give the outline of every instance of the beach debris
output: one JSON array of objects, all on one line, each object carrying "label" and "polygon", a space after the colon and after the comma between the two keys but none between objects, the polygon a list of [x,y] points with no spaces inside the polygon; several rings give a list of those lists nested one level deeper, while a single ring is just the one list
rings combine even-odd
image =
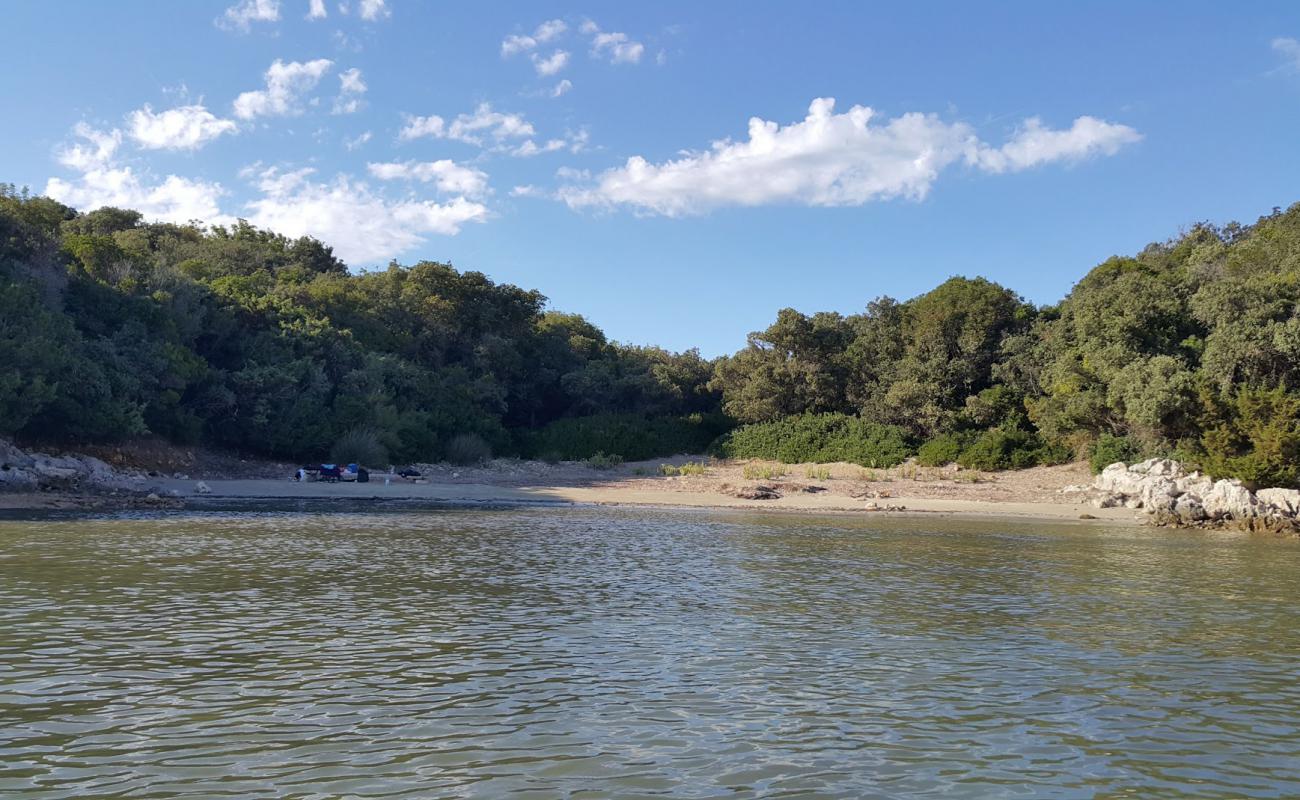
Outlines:
[{"label": "beach debris", "polygon": [[779,482],[771,485],[771,488],[780,492],[789,492],[818,493],[827,491],[826,487],[818,485],[804,484],[793,482]]},{"label": "beach debris", "polygon": [[741,486],[733,486],[729,484],[724,484],[718,488],[720,492],[740,499],[760,500],[779,499],[783,496],[776,487],[767,485]]},{"label": "beach debris", "polygon": [[864,506],[864,510],[869,511],[894,512],[907,510],[905,505],[895,505],[889,504],[885,505],[881,505],[873,501],[868,501]]}]

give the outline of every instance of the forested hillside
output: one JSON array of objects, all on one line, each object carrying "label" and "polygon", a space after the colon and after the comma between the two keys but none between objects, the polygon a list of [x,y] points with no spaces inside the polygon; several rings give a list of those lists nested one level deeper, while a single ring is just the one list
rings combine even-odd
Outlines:
[{"label": "forested hillside", "polygon": [[465,433],[482,438],[496,453],[579,458],[597,452],[640,458],[702,448],[734,424],[744,425],[713,444],[722,454],[891,462],[918,450],[921,461],[1000,469],[1086,456],[1103,461],[1169,452],[1225,476],[1294,485],[1300,477],[1300,204],[1251,225],[1196,226],[1181,237],[1096,266],[1059,305],[1037,309],[1008,289],[982,279],[953,278],[911,301],[877,298],[859,315],[781,313],[735,355],[709,362],[698,355],[616,344],[580,316],[549,310],[543,295],[430,261],[353,275],[324,242],[285,237],[241,223],[229,228],[147,223],[134,211],[107,208],[83,212],[6,187],[0,193],[0,436],[77,443],[151,434],[278,457],[320,458],[347,435],[374,435],[394,461],[438,459]]}]

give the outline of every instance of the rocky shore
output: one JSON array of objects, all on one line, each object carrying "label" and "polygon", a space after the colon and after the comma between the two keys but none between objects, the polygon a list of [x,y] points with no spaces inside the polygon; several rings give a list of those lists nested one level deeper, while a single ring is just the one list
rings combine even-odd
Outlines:
[{"label": "rocky shore", "polygon": [[1093,494],[1093,504],[1099,508],[1123,507],[1144,510],[1152,524],[1170,526],[1229,528],[1295,534],[1300,533],[1300,490],[1279,488],[1261,488],[1253,491],[1240,481],[1233,479],[1214,480],[1196,471],[1187,472],[1179,462],[1167,459],[1150,459],[1131,465],[1120,462],[1107,466],[1090,487],[1067,487],[1067,490],[1087,491]]},{"label": "rocky shore", "polygon": [[48,496],[54,500],[50,505],[67,506],[180,506],[182,502],[177,495],[157,492],[151,485],[152,476],[144,471],[117,468],[96,457],[85,455],[53,455],[37,452],[26,452],[9,441],[0,439],[0,492],[30,496]]}]

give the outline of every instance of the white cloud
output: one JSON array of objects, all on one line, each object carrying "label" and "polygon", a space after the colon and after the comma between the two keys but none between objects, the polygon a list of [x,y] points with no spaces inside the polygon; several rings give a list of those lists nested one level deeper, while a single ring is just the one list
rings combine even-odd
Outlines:
[{"label": "white cloud", "polygon": [[78,122],[73,129],[74,135],[83,140],[65,146],[56,153],[56,160],[63,165],[78,171],[86,171],[104,166],[113,160],[122,140],[122,133],[117,130],[106,132],[97,130],[84,122]]},{"label": "white cloud", "polygon": [[571,81],[567,79],[563,79],[550,91],[550,97],[555,98],[559,97],[570,91],[574,87]]},{"label": "white cloud", "polygon": [[74,135],[85,141],[70,145],[57,153],[57,161],[81,174],[73,179],[52,178],[47,181],[45,194],[66,204],[85,210],[113,206],[138,210],[148,219],[182,223],[197,219],[212,223],[223,223],[231,220],[220,213],[218,200],[225,192],[219,184],[168,175],[159,182],[151,182],[136,173],[131,167],[118,164],[114,160],[122,139],[120,131],[104,132],[96,130],[83,122],[74,127]]},{"label": "white cloud", "polygon": [[590,54],[594,57],[605,58],[611,63],[638,63],[644,54],[644,45],[629,38],[627,34],[620,32],[602,32],[594,22],[588,20],[581,26],[581,32],[592,37]]},{"label": "white cloud", "polygon": [[531,123],[527,122],[522,115],[493,111],[489,103],[481,103],[472,114],[459,114],[447,129],[447,138],[474,144],[482,144],[482,138],[485,134],[497,142],[511,138],[521,138],[534,135],[535,131]]},{"label": "white cloud", "polygon": [[534,33],[534,38],[541,43],[545,43],[550,41],[567,31],[567,25],[562,19],[551,19],[540,24]]},{"label": "white cloud", "polygon": [[1052,130],[1044,127],[1039,118],[1029,118],[1009,141],[995,149],[982,146],[975,160],[980,168],[993,173],[1022,170],[1053,161],[1073,161],[1099,155],[1114,155],[1122,146],[1139,141],[1143,137],[1128,126],[1111,123],[1089,116],[1080,116],[1067,130]]},{"label": "white cloud", "polygon": [[407,117],[407,123],[399,133],[399,139],[404,141],[424,137],[445,138],[485,147],[485,136],[498,144],[508,139],[529,137],[535,134],[534,127],[519,114],[495,112],[489,103],[481,103],[472,114],[460,114],[448,125],[442,117],[435,115],[424,117]]},{"label": "white cloud", "polygon": [[509,150],[510,155],[518,157],[529,157],[545,153],[558,151],[564,149],[569,143],[562,139],[553,139],[546,141],[543,145],[538,145],[534,140],[530,139]]},{"label": "white cloud", "polygon": [[318,59],[307,62],[293,62],[285,63],[277,58],[264,74],[267,89],[241,93],[234,102],[234,114],[241,119],[252,119],[259,116],[284,116],[300,113],[299,97],[315,87],[321,78],[333,66],[329,59]]},{"label": "white cloud", "polygon": [[540,197],[545,195],[544,191],[533,185],[527,184],[514,186],[509,193],[511,197]]},{"label": "white cloud", "polygon": [[509,35],[501,42],[501,57],[508,57],[522,52],[526,52],[552,40],[564,33],[567,29],[567,23],[557,18],[541,23],[531,36],[527,35]]},{"label": "white cloud", "polygon": [[87,210],[108,206],[138,210],[148,219],[183,224],[195,219],[210,224],[224,224],[233,220],[219,213],[218,198],[225,193],[219,184],[192,180],[169,174],[159,183],[149,184],[129,167],[90,169],[73,182],[53,177],[47,182],[45,194],[68,205]]},{"label": "white cloud", "polygon": [[391,16],[391,10],[387,8],[386,0],[360,0],[358,12],[360,17],[365,20],[372,21]]},{"label": "white cloud", "polygon": [[391,201],[371,191],[365,183],[353,181],[341,175],[329,183],[311,181],[312,169],[283,172],[273,168],[262,171],[256,181],[263,197],[248,203],[249,219],[254,223],[291,237],[311,235],[332,246],[340,258],[354,264],[384,262],[423,243],[429,234],[456,235],[464,224],[486,221],[488,214],[486,206],[459,196],[443,203],[414,199]]},{"label": "white cloud", "polygon": [[344,140],[344,146],[349,152],[360,148],[370,141],[372,137],[371,131],[366,131],[354,138]]},{"label": "white cloud", "polygon": [[426,162],[409,161],[403,162],[368,163],[369,174],[380,180],[413,180],[434,184],[439,192],[475,198],[485,195],[488,189],[488,175],[481,170],[457,164],[451,160],[443,159],[438,161]]},{"label": "white cloud", "polygon": [[200,104],[181,106],[155,114],[149,104],[128,115],[129,135],[140,147],[148,149],[195,150],[226,133],[233,133],[238,129],[235,122],[217,117]]},{"label": "white cloud", "polygon": [[351,68],[339,74],[340,86],[340,93],[333,103],[333,114],[349,114],[360,110],[363,104],[361,97],[368,89],[361,77],[361,70],[357,68]]},{"label": "white cloud", "polygon": [[748,141],[717,140],[708,151],[688,152],[677,159],[654,165],[639,155],[628,159],[624,166],[607,170],[592,179],[560,188],[559,196],[572,207],[625,205],[646,212],[673,216],[702,213],[716,207],[786,203],[816,206],[850,206],[891,198],[923,199],[943,170],[959,162],[992,173],[1020,170],[1045,163],[1114,153],[1123,145],[1140,140],[1141,135],[1129,127],[1080,116],[1066,131],[1052,131],[1031,118],[1006,144],[996,148],[983,143],[969,124],[945,122],[932,114],[910,113],[873,125],[874,110],[860,105],[836,115],[833,98],[814,99],[804,120],[784,126],[755,117],[749,121]]},{"label": "white cloud", "polygon": [[399,132],[399,140],[406,141],[424,137],[441,138],[445,135],[445,121],[441,116],[435,115],[428,116],[408,116],[406,124]]},{"label": "white cloud", "polygon": [[1271,45],[1273,50],[1280,54],[1286,61],[1285,67],[1294,71],[1300,71],[1300,41],[1294,38],[1286,37],[1279,37],[1272,40]]},{"label": "white cloud", "polygon": [[557,50],[550,57],[542,58],[537,53],[532,54],[532,62],[538,75],[543,76],[551,76],[561,71],[567,65],[570,55],[567,51],[561,50]]},{"label": "white cloud", "polygon": [[537,134],[534,126],[519,114],[494,111],[489,103],[482,103],[470,114],[461,114],[449,123],[437,114],[425,117],[408,116],[406,124],[399,133],[399,141],[407,141],[423,137],[440,138],[458,141],[484,148],[490,152],[503,153],[518,157],[526,157],[563,150],[577,152],[585,148],[588,141],[588,133],[585,129],[567,134],[562,138],[551,138],[539,144],[533,137]]},{"label": "white cloud", "polygon": [[573,153],[580,152],[585,149],[590,136],[585,128],[575,132],[569,132],[562,138],[556,138],[550,139],[539,145],[531,138],[508,150],[509,154],[516,157],[531,157],[545,153],[556,152],[564,150]]},{"label": "white cloud", "polygon": [[216,19],[219,27],[247,32],[253,22],[272,22],[280,20],[280,0],[245,0],[226,9],[222,17]]},{"label": "white cloud", "polygon": [[307,19],[312,20],[324,19],[328,16],[325,0],[310,0],[310,4]]}]

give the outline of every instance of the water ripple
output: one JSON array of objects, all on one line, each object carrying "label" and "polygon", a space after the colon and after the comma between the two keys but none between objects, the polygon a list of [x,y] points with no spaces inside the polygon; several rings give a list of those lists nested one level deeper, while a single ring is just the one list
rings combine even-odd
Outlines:
[{"label": "water ripple", "polygon": [[0,796],[22,798],[767,797],[1300,797],[1300,670],[1300,548],[1291,543],[1204,534],[1007,523],[790,518],[729,513],[530,509],[312,515],[250,512],[0,524]]}]

